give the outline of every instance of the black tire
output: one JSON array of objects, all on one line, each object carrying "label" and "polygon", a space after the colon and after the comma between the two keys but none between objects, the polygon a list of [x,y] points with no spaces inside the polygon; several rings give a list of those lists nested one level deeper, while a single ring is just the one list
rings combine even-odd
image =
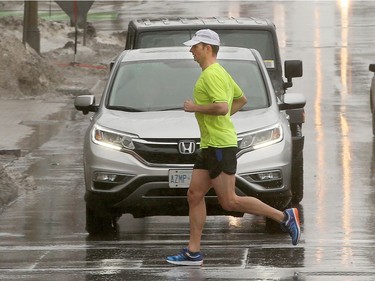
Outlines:
[{"label": "black tire", "polygon": [[370,107],[371,113],[374,113],[373,104],[373,99],[372,94],[370,89]]},{"label": "black tire", "polygon": [[118,227],[117,222],[118,218],[116,217],[106,216],[102,216],[98,213],[86,206],[86,231],[91,235],[95,235],[105,233],[113,232],[117,232],[118,231]]},{"label": "black tire", "polygon": [[293,158],[292,169],[291,181],[292,201],[293,204],[297,204],[301,202],[303,198],[304,192],[304,181],[303,177],[304,173],[303,160],[303,151],[299,151]]},{"label": "black tire", "polygon": [[[291,202],[294,204],[297,204],[301,202],[303,198],[304,188],[304,174],[303,151],[303,143],[298,145],[293,144],[293,149],[291,179],[291,186],[292,198]],[[294,136],[302,137],[302,124],[291,124],[291,129],[293,137]]]},{"label": "black tire", "polygon": [[267,218],[266,219],[265,223],[266,221],[265,229],[267,233],[274,234],[283,233],[282,229],[281,228],[279,223],[271,219]]}]

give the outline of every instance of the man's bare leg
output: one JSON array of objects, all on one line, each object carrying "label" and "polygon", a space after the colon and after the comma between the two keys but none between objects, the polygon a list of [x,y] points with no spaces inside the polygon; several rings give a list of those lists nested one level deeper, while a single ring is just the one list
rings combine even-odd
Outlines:
[{"label": "man's bare leg", "polygon": [[196,252],[200,251],[201,238],[203,229],[206,219],[206,211],[205,196],[211,187],[212,183],[207,170],[194,169],[190,185],[188,192],[189,212],[190,228],[190,238],[188,248],[190,252]]},{"label": "man's bare leg", "polygon": [[258,199],[253,197],[249,197],[237,196],[235,192],[235,176],[226,174],[227,173],[222,172],[219,176],[212,180],[213,186],[218,197],[219,201],[223,208],[229,211],[236,211],[256,215],[264,216],[272,219],[278,222],[282,222],[284,219],[284,213],[264,203]]}]

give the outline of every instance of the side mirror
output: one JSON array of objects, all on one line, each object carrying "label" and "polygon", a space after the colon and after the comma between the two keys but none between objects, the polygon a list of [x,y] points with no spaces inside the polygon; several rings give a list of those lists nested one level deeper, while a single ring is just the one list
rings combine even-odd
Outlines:
[{"label": "side mirror", "polygon": [[295,93],[288,93],[284,95],[284,99],[282,104],[281,102],[279,105],[279,109],[282,110],[301,109],[305,106],[306,102],[306,99],[304,95],[303,94]]},{"label": "side mirror", "polygon": [[375,72],[375,64],[370,64],[369,67],[369,71],[374,72]]},{"label": "side mirror", "polygon": [[79,111],[82,111],[83,114],[86,115],[90,112],[97,112],[99,107],[99,106],[95,104],[95,96],[93,95],[79,95],[81,96],[77,96],[74,103],[75,108]]},{"label": "side mirror", "polygon": [[298,77],[302,77],[303,73],[302,61],[300,60],[288,60],[284,62],[284,66],[285,76],[287,78],[287,82],[284,83],[284,90],[290,87],[292,87],[293,83],[292,82],[292,78]]}]

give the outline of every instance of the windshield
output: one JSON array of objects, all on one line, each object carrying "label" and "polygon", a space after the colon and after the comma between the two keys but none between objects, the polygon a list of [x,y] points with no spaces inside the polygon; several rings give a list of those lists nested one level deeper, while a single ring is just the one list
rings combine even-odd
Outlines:
[{"label": "windshield", "polygon": [[[107,103],[107,107],[117,110],[132,111],[150,111],[183,109],[183,104],[186,99],[192,99],[193,91],[195,83],[201,73],[201,69],[195,61],[190,59],[186,60],[172,60],[140,61],[128,63],[123,63],[118,70],[112,86],[111,92]],[[268,107],[269,103],[267,91],[265,87],[262,75],[256,62],[244,61],[222,60],[220,62],[232,76],[247,96],[248,100],[247,107],[243,110]]]},{"label": "windshield", "polygon": [[[219,34],[222,47],[223,46],[227,46],[251,48],[258,50],[266,64],[267,68],[275,68],[275,54],[273,38],[271,32],[263,30],[224,30],[214,29]],[[138,48],[162,47],[171,46],[181,46],[195,34],[195,30],[189,30],[167,31],[160,30],[152,32],[144,32],[139,35]]]}]

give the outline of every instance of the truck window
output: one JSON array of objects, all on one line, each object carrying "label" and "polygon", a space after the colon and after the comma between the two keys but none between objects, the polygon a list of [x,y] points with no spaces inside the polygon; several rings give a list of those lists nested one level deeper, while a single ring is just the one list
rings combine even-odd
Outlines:
[{"label": "truck window", "polygon": [[221,41],[221,45],[226,46],[231,46],[248,48],[252,48],[258,50],[262,57],[265,62],[267,68],[275,68],[275,52],[273,38],[272,33],[267,31],[247,30],[217,30]]},{"label": "truck window", "polygon": [[139,35],[138,42],[138,48],[164,47],[173,46],[182,46],[184,42],[190,40],[191,36],[189,30],[180,31],[168,31],[161,30],[154,32],[143,32]]},{"label": "truck window", "polygon": [[[249,48],[253,48],[259,51],[264,61],[267,68],[275,68],[275,53],[273,37],[271,32],[263,30],[230,29],[226,30],[214,29],[219,34],[221,41],[221,45],[225,46],[229,46]],[[136,48],[164,47],[169,46],[182,46],[184,42],[190,39],[195,34],[196,30],[178,30],[174,31],[159,30],[151,32],[143,32],[139,34],[138,45]]]}]

